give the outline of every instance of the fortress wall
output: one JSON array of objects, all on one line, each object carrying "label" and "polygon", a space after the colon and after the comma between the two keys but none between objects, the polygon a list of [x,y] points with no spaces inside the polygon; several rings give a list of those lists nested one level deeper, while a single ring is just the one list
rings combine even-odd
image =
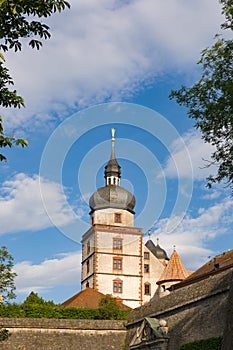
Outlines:
[{"label": "fortress wall", "polygon": [[0,318],[0,324],[10,331],[11,336],[6,341],[0,342],[0,349],[9,350],[93,350],[100,350],[104,349],[108,350],[123,350],[126,332],[123,321],[105,320],[76,320],[42,319],[26,319]]},{"label": "fortress wall", "polygon": [[144,317],[154,317],[160,319],[164,319],[168,322],[169,334],[170,339],[168,349],[171,350],[177,350],[180,345],[187,342],[223,335],[227,319],[227,311],[229,311],[229,292],[232,281],[232,272],[228,270],[227,272],[210,277],[207,279],[183,288],[172,293],[158,300],[151,301],[146,305],[140,308],[133,310],[130,314],[126,343],[128,349],[132,338]]}]

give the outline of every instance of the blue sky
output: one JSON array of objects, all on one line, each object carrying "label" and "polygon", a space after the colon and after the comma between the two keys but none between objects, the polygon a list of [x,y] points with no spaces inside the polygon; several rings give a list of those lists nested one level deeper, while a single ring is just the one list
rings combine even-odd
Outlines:
[{"label": "blue sky", "polygon": [[38,53],[25,47],[21,53],[8,53],[6,59],[18,91],[25,99],[27,109],[4,111],[6,130],[29,140],[29,149],[16,148],[5,152],[9,162],[1,164],[0,239],[14,257],[16,271],[17,301],[23,301],[30,291],[38,292],[43,298],[62,302],[80,290],[81,237],[89,225],[88,197],[99,187],[104,185],[103,171],[110,154],[112,126],[116,128],[116,154],[122,169],[121,184],[136,195],[136,225],[143,228],[144,234],[151,228],[153,240],[159,237],[160,245],[171,254],[174,243],[187,269],[195,269],[217,254],[232,248],[233,203],[228,189],[219,185],[210,190],[205,189],[205,179],[210,169],[203,168],[205,159],[209,159],[212,150],[211,146],[203,143],[201,136],[193,127],[193,121],[188,118],[186,110],[167,98],[170,91],[184,85],[191,85],[198,79],[200,72],[196,64],[202,49],[211,44],[214,36],[223,20],[218,1],[208,0],[184,1],[140,0],[134,1],[83,0],[71,2],[72,8],[49,19],[52,37]]}]

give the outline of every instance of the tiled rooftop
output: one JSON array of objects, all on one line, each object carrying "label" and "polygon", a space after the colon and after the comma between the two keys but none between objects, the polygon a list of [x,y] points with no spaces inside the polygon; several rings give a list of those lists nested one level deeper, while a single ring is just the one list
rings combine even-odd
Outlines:
[{"label": "tiled rooftop", "polygon": [[163,273],[160,278],[157,282],[157,284],[160,284],[167,281],[181,281],[188,277],[190,274],[190,272],[186,270],[177,252],[175,251],[174,251]]},{"label": "tiled rooftop", "polygon": [[[100,301],[105,295],[97,291],[92,288],[86,288],[85,290],[81,291],[65,301],[60,305],[68,307],[87,308],[91,308],[96,309],[99,307],[99,303]],[[125,305],[118,299],[116,299],[117,302],[122,310],[127,310],[131,309],[131,308]]]}]

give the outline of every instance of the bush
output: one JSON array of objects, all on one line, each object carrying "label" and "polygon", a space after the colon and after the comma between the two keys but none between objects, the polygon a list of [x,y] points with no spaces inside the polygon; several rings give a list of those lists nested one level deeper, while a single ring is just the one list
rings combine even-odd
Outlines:
[{"label": "bush", "polygon": [[193,343],[182,344],[179,348],[179,350],[221,350],[222,341],[223,337],[219,336],[221,337],[215,337],[192,342]]},{"label": "bush", "polygon": [[8,338],[10,335],[8,330],[4,328],[2,327],[4,326],[0,326],[0,341],[4,341],[4,340],[8,339]]},{"label": "bush", "polygon": [[26,299],[21,305],[17,304],[0,304],[0,317],[21,318],[43,318],[66,319],[114,319],[121,320],[125,319],[130,311],[121,311],[119,306],[116,301],[112,296],[107,296],[101,299],[100,305],[99,309],[80,308],[72,307],[65,307],[56,305],[51,301],[45,301],[36,294],[38,293],[31,292],[29,296]]}]

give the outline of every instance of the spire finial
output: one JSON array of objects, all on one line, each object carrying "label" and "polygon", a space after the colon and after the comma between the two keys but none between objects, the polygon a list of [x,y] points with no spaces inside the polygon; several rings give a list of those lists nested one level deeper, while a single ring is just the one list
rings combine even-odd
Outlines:
[{"label": "spire finial", "polygon": [[159,237],[156,238],[157,244],[158,246],[159,244]]},{"label": "spire finial", "polygon": [[173,245],[173,251],[176,251],[176,245]]},{"label": "spire finial", "polygon": [[110,159],[115,159],[115,144],[114,146],[115,142],[115,131],[116,131],[113,127],[111,130],[112,137],[111,141],[112,139],[112,146],[111,155]]},{"label": "spire finial", "polygon": [[114,137],[115,135],[115,129],[113,127],[111,130],[112,137],[112,141],[116,140],[115,139]]},{"label": "spire finial", "polygon": [[148,230],[148,235],[150,240],[151,233],[151,230]]}]

